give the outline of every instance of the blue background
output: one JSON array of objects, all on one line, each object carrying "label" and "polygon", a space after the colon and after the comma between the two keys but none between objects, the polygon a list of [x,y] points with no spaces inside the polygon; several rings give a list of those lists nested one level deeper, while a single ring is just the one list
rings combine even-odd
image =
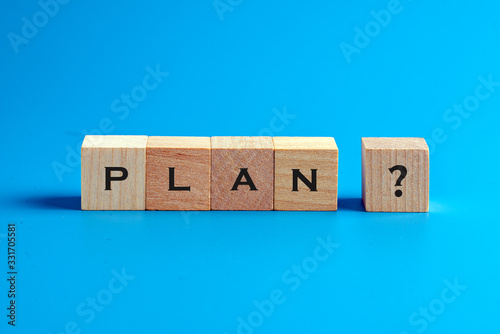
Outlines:
[{"label": "blue background", "polygon": [[[41,14],[42,6],[34,0],[4,3],[0,23],[1,40],[0,251],[0,327],[2,333],[103,333],[115,332],[210,333],[445,333],[499,332],[500,294],[498,177],[498,133],[500,117],[500,6],[497,1],[457,1],[445,4],[422,0],[402,0],[390,19],[379,13],[394,4],[382,0],[293,2],[289,1],[235,0],[207,1],[120,1],[113,4],[99,1],[75,1],[48,8],[52,16]],[[79,210],[80,182],[79,147],[85,133],[206,136],[223,135],[334,136],[340,149],[338,212],[83,212]],[[425,136],[431,148],[430,213],[416,214],[365,213],[361,201],[360,138],[369,136]],[[7,326],[7,223],[17,223],[17,327]],[[312,260],[319,239],[335,243],[336,249],[323,261]],[[281,290],[282,300],[259,317],[257,305]],[[163,74],[149,92],[141,88],[144,78],[157,67]],[[293,266],[305,264],[311,270],[307,277],[292,273]],[[466,103],[470,112],[456,113],[452,106]],[[102,302],[96,312],[87,304],[93,297]],[[114,278],[124,270],[128,278],[125,286]],[[373,10],[384,19],[384,26],[375,23]],[[128,105],[120,99],[133,94],[137,99]],[[342,51],[348,44],[357,51],[349,55]],[[358,31],[372,28],[364,40]],[[490,80],[498,84],[487,87],[482,82]],[[34,19],[40,27],[28,30]],[[460,285],[454,294],[447,286]]]}]

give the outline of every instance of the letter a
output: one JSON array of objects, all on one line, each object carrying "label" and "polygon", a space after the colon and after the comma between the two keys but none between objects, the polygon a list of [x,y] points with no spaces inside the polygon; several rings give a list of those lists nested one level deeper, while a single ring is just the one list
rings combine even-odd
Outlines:
[{"label": "letter a", "polygon": [[[248,168],[240,168],[240,172],[231,190],[238,190],[238,186],[241,185],[248,185],[250,188],[250,190],[257,190],[249,174],[248,173]],[[245,177],[245,182],[241,182],[243,177]]]}]

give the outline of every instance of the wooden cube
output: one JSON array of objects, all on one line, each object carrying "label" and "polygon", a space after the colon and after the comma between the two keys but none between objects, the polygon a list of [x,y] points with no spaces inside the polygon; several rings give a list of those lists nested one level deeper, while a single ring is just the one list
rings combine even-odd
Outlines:
[{"label": "wooden cube", "polygon": [[148,140],[146,154],[146,210],[210,210],[210,182],[211,164],[210,137],[160,137],[150,136]]},{"label": "wooden cube", "polygon": [[424,138],[362,138],[362,196],[366,211],[391,212],[428,212],[429,208],[429,150]]},{"label": "wooden cube", "polygon": [[338,148],[333,137],[273,137],[275,153],[275,175],[274,210],[307,211],[337,211]]},{"label": "wooden cube", "polygon": [[145,210],[145,177],[147,136],[114,136],[86,135],[81,148],[81,210]]},{"label": "wooden cube", "polygon": [[271,137],[211,137],[212,159],[211,210],[273,210],[274,156],[273,143]]}]

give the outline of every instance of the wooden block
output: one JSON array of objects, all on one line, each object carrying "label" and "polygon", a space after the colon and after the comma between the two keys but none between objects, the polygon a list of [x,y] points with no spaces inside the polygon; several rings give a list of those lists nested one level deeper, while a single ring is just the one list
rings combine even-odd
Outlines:
[{"label": "wooden block", "polygon": [[210,184],[211,162],[210,137],[152,137],[148,138],[146,154],[146,210],[210,210]]},{"label": "wooden block", "polygon": [[273,137],[275,153],[275,175],[274,210],[307,211],[337,211],[337,188],[338,166],[338,150],[334,137]]},{"label": "wooden block", "polygon": [[273,143],[271,137],[211,137],[212,155],[212,175],[211,206],[212,210],[273,210],[274,154]]},{"label": "wooden block", "polygon": [[81,210],[145,210],[145,173],[147,136],[102,136],[86,135],[81,148]]},{"label": "wooden block", "polygon": [[424,138],[362,138],[362,196],[366,211],[391,212],[428,212],[429,208],[429,150]]}]

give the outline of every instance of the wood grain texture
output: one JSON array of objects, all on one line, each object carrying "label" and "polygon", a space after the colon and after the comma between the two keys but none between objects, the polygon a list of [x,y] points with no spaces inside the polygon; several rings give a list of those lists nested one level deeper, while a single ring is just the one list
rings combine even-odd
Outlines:
[{"label": "wood grain texture", "polygon": [[[210,137],[152,137],[148,138],[146,154],[146,210],[210,210],[211,153],[210,148]],[[174,187],[189,187],[189,190],[169,190],[170,174],[169,168],[174,168]]]},{"label": "wood grain texture", "polygon": [[[429,150],[424,138],[362,138],[362,196],[366,211],[387,212],[429,212]],[[388,170],[397,164],[406,167],[407,175],[402,181],[400,186],[395,185],[401,173],[397,170],[392,173]],[[398,198],[394,193],[399,189],[403,194]]]},{"label": "wood grain texture", "polygon": [[[334,138],[330,137],[273,137],[275,153],[275,175],[274,210],[305,211],[337,211],[338,149]],[[311,183],[312,179],[312,169],[316,170],[316,188],[313,192],[307,185],[300,180],[297,181],[297,191],[293,191],[293,169],[298,169]]]},{"label": "wood grain texture", "polygon": [[[81,210],[145,210],[145,173],[147,136],[98,136],[86,135],[81,148]],[[129,173],[125,181],[111,181],[111,190],[105,190],[105,167],[125,167]],[[118,177],[123,174],[118,171],[113,171],[110,176]]]},{"label": "wood grain texture", "polygon": [[[273,210],[274,161],[274,149],[271,137],[211,137],[212,161],[211,210]],[[241,168],[246,168],[257,190],[250,190],[250,185],[239,185],[238,190],[231,190],[241,172]],[[244,177],[242,181],[248,181]]]}]

